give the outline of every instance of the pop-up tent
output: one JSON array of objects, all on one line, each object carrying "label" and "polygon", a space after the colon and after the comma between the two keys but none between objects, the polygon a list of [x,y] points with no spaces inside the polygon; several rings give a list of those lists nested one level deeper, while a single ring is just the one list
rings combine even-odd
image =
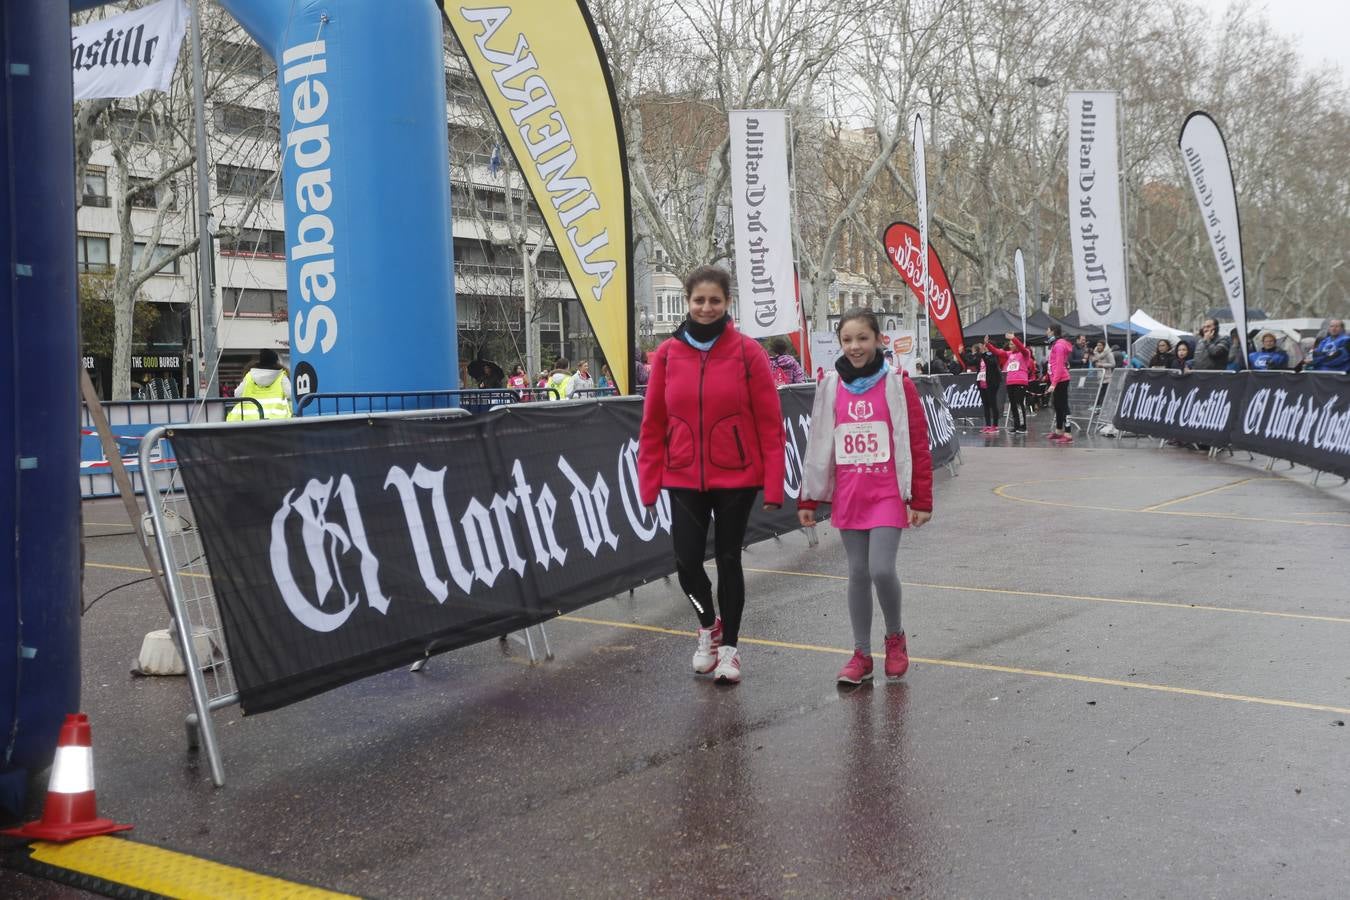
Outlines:
[{"label": "pop-up tent", "polygon": [[[1128,321],[1111,324],[1106,327],[1109,338],[1113,341],[1126,341],[1131,335],[1140,336],[1148,333],[1148,329]],[[1095,336],[1101,336],[1101,326],[1083,326],[1079,324],[1078,312],[1075,310],[1060,320],[1064,324],[1075,329],[1075,333],[1083,333]]]},{"label": "pop-up tent", "polygon": [[1190,332],[1176,329],[1159,322],[1141,310],[1136,310],[1129,320],[1131,324],[1143,329],[1148,336],[1165,336],[1174,341],[1179,337],[1190,334]]}]

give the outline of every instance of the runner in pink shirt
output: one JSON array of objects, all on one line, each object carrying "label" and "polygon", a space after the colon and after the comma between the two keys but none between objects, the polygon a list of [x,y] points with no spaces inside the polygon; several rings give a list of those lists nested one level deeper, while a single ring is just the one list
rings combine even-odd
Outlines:
[{"label": "runner in pink shirt", "polygon": [[1047,337],[1052,343],[1049,355],[1049,371],[1056,420],[1054,428],[1048,438],[1063,443],[1070,443],[1074,439],[1067,433],[1067,420],[1069,413],[1068,395],[1070,378],[1068,362],[1072,352],[1072,344],[1062,336],[1062,327],[1058,324],[1051,324],[1047,330]]},{"label": "runner in pink shirt", "polygon": [[838,530],[848,558],[848,603],[856,651],[836,677],[840,683],[857,684],[872,677],[871,635],[873,587],[885,620],[885,675],[899,679],[908,668],[907,640],[900,623],[900,582],[895,565],[902,528],[921,526],[930,519],[932,507],[932,464],[926,422],[916,387],[902,372],[891,371],[880,351],[880,327],[871,310],[853,309],[844,314],[836,331],[844,352],[831,372],[817,386],[810,433],[803,464],[803,486],[798,505],[800,522],[805,528],[814,525],[818,502],[832,503],[832,522]]}]

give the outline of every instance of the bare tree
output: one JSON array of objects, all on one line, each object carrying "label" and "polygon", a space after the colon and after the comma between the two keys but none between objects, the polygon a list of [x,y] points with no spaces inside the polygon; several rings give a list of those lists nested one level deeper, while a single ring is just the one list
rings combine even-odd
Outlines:
[{"label": "bare tree", "polygon": [[[193,130],[191,67],[185,62],[189,47],[186,41],[169,92],[152,91],[124,100],[97,99],[75,103],[74,114],[77,185],[82,185],[95,151],[106,146],[113,164],[107,195],[120,239],[108,291],[113,308],[112,395],[115,400],[130,397],[133,311],[149,279],[199,251],[189,186],[198,151]],[[206,73],[204,92],[209,109],[220,115],[234,109],[261,114],[260,124],[216,129],[210,152],[212,177],[218,177],[224,158],[238,164],[231,173],[245,172],[241,203],[217,199],[212,210],[224,233],[237,235],[262,201],[274,196],[278,163],[275,70],[254,43],[222,11],[214,10],[203,18],[202,35]],[[72,17],[76,25],[142,4],[122,3]],[[263,173],[250,179],[247,173]]]}]

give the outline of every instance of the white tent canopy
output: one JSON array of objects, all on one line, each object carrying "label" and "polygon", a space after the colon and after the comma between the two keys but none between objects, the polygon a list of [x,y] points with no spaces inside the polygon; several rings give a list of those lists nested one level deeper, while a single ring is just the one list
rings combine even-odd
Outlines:
[{"label": "white tent canopy", "polygon": [[1150,336],[1166,336],[1174,341],[1179,337],[1189,335],[1190,332],[1178,330],[1159,322],[1141,310],[1136,310],[1130,318],[1130,323],[1146,330]]}]

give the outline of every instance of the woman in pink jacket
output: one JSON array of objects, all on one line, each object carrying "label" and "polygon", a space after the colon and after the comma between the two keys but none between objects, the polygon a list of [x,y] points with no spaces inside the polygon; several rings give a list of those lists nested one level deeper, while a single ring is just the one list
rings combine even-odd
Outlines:
[{"label": "woman in pink jacket", "polygon": [[[738,633],[745,601],[741,553],[746,528],[757,495],[762,490],[765,510],[781,508],[784,496],[785,440],[780,403],[765,354],[756,342],[738,332],[728,313],[731,284],[726,271],[705,265],[690,274],[684,284],[689,316],[652,356],[639,439],[638,466],[641,502],[653,507],[663,487],[670,494],[671,532],[679,584],[695,609],[700,625],[692,669],[701,675],[711,672],[718,683],[739,683]],[[713,527],[718,582],[715,608],[711,582],[704,568],[710,523]]]},{"label": "woman in pink jacket", "polygon": [[1052,343],[1049,355],[1049,368],[1050,382],[1056,419],[1054,428],[1048,438],[1053,441],[1069,444],[1074,439],[1067,433],[1067,420],[1069,413],[1068,393],[1070,378],[1068,362],[1073,350],[1072,344],[1062,336],[1062,327],[1058,324],[1051,324],[1047,330],[1047,337]]},{"label": "woman in pink jacket", "polygon": [[1012,333],[1007,333],[1005,337],[1011,349],[1005,350],[990,343],[989,348],[996,356],[1005,375],[1005,380],[1010,409],[1013,433],[1026,433],[1025,403],[1030,373],[1033,367],[1030,350]]}]

